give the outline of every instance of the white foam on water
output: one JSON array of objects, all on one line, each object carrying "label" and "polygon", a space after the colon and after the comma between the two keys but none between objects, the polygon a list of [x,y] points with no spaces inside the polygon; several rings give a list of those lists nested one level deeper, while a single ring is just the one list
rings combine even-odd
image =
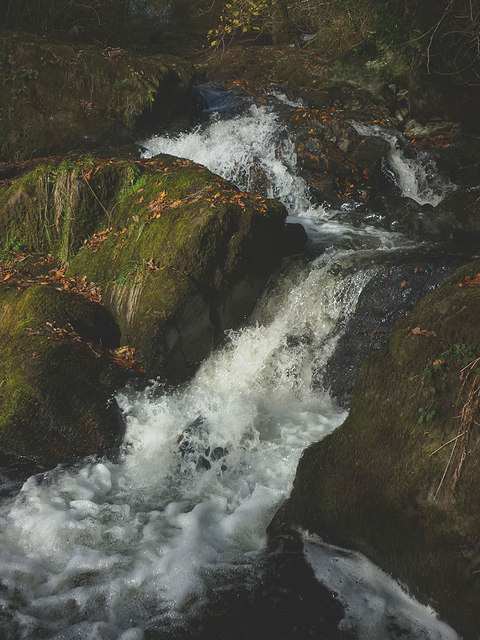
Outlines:
[{"label": "white foam on water", "polygon": [[263,176],[262,183],[267,186],[267,195],[280,199],[295,216],[305,214],[311,210],[312,206],[306,183],[296,172],[297,158],[294,144],[285,127],[270,107],[252,105],[245,114],[226,120],[214,120],[204,128],[198,127],[191,132],[174,137],[164,136],[155,136],[140,143],[144,149],[143,157],[151,157],[160,153],[164,153],[187,158],[204,166],[235,184],[243,191],[255,192],[259,179],[259,175]]},{"label": "white foam on water", "polygon": [[388,638],[396,638],[404,640],[461,640],[455,631],[440,620],[432,609],[419,603],[397,582],[361,554],[323,543],[318,537],[304,534],[304,554],[314,571],[317,579],[337,594],[345,609],[345,616],[339,627],[352,632],[361,640],[376,640]]}]

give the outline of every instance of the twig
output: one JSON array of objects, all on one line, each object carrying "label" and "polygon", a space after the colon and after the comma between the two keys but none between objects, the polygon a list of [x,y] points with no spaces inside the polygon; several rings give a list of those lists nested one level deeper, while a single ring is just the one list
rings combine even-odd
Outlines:
[{"label": "twig", "polygon": [[457,440],[464,435],[465,435],[466,431],[464,431],[442,445],[433,452],[431,453],[429,457],[431,457],[437,453],[450,444]]},{"label": "twig", "polygon": [[453,458],[457,443],[457,440],[455,440],[455,443],[452,449],[452,451],[450,457],[446,466],[439,484],[435,493],[434,496],[433,500],[437,500],[436,499],[443,483],[447,474],[449,467]]},{"label": "twig", "polygon": [[453,4],[453,0],[450,0],[442,15],[440,19],[435,26],[432,33],[427,49],[427,71],[430,75],[430,58],[431,48],[435,35],[448,12]]}]

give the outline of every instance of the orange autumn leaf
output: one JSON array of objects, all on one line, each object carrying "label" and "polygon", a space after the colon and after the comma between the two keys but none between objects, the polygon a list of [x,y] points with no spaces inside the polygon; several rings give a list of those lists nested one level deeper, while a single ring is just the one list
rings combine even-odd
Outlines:
[{"label": "orange autumn leaf", "polygon": [[475,278],[471,278],[467,275],[464,280],[458,284],[459,287],[472,286],[476,286],[480,285],[480,274],[479,272]]},{"label": "orange autumn leaf", "polygon": [[419,327],[415,327],[415,328],[411,330],[411,334],[416,335],[429,336],[436,337],[437,335],[435,331],[431,331],[424,329],[423,330]]}]

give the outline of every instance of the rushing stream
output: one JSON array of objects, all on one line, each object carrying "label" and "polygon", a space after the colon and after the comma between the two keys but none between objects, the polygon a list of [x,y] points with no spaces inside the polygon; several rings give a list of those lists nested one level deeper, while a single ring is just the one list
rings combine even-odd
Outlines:
[{"label": "rushing stream", "polygon": [[[116,462],[89,459],[77,465],[31,476],[18,491],[5,480],[0,516],[0,622],[1,638],[141,640],[145,629],[173,630],[188,627],[188,621],[208,609],[212,594],[239,583],[256,582],[266,551],[266,529],[277,508],[288,495],[302,450],[340,425],[346,416],[326,392],[312,385],[313,375],[325,365],[379,257],[413,246],[407,238],[375,227],[351,225],[346,214],[312,205],[306,183],[297,173],[294,143],[271,105],[245,105],[240,113],[228,113],[228,95],[220,117],[212,105],[210,119],[190,132],[174,138],[156,137],[143,142],[146,157],[162,152],[190,158],[236,183],[243,190],[254,189],[255,167],[260,167],[268,182],[269,194],[285,202],[291,219],[303,221],[313,245],[329,245],[328,251],[313,251],[311,260],[291,261],[260,300],[248,326],[229,335],[226,343],[206,360],[191,382],[173,391],[154,381],[143,393],[125,391],[118,397],[128,423],[122,455]],[[359,639],[423,638],[427,640],[454,640],[457,634],[408,596],[402,588],[361,557],[308,539],[305,552],[318,580],[337,593],[347,613],[341,626]],[[415,172],[392,141],[389,165],[401,188],[435,205],[441,195],[437,178],[431,183],[432,166],[417,162]]]}]

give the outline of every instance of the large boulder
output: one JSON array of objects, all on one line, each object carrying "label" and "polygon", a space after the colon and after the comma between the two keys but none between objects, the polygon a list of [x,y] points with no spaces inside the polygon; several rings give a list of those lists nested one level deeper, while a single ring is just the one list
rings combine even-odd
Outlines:
[{"label": "large boulder", "polygon": [[480,235],[480,186],[469,189],[455,191],[448,196],[436,207],[424,206],[416,215],[416,223],[423,234],[439,240],[452,240],[460,245],[463,249],[468,248],[476,249]]},{"label": "large boulder", "polygon": [[284,249],[284,231],[285,209],[278,202],[240,192],[229,183],[194,163],[165,156],[151,161],[132,165],[137,172],[126,191],[120,192],[121,198],[112,216],[111,224],[94,235],[70,263],[69,273],[101,284],[104,303],[116,317],[122,332],[122,341],[135,347],[139,358],[150,373],[182,377],[200,363],[227,329],[235,327],[245,320],[272,271],[278,264]]},{"label": "large boulder", "polygon": [[330,541],[362,551],[386,570],[406,583],[417,596],[430,602],[444,618],[468,638],[476,638],[480,627],[480,511],[480,433],[478,429],[480,368],[479,363],[480,263],[462,267],[441,287],[425,298],[399,326],[384,350],[370,357],[364,365],[355,385],[350,415],[341,427],[322,441],[311,446],[304,453],[299,464],[291,497],[277,515],[271,530],[277,532],[288,527],[302,527],[318,534]]},{"label": "large boulder", "polygon": [[90,149],[102,144],[120,145],[132,141],[135,128],[147,116],[154,116],[158,126],[167,124],[190,108],[189,94],[194,75],[193,65],[171,55],[135,55],[120,49],[105,49],[92,45],[82,47],[46,42],[37,36],[3,32],[0,36],[0,117],[2,124],[0,131],[0,161],[10,161],[67,152],[73,149]]},{"label": "large boulder", "polygon": [[64,264],[69,263],[69,277],[78,276],[101,286],[103,304],[111,311],[121,330],[121,342],[136,349],[138,357],[152,375],[185,376],[206,356],[225,330],[239,325],[250,311],[270,274],[292,242],[285,233],[285,209],[279,202],[240,192],[229,183],[196,164],[168,156],[146,161],[86,159],[41,166],[15,180],[0,191],[0,243],[9,246],[21,240],[26,250],[56,255]]},{"label": "large boulder", "polygon": [[373,135],[361,137],[351,123],[349,115],[337,109],[312,109],[302,107],[290,112],[289,127],[296,133],[296,147],[299,166],[302,174],[309,184],[312,194],[319,202],[332,204],[337,207],[344,203],[355,202],[359,204],[364,203],[369,199],[381,173],[382,163],[390,148],[387,142]]},{"label": "large boulder", "polygon": [[75,294],[60,291],[48,284],[33,284],[24,289],[25,278],[20,286],[6,286],[16,275],[0,286],[0,347],[2,355],[0,362],[0,452],[30,458],[48,466],[71,461],[90,454],[111,454],[120,442],[124,431],[124,421],[113,395],[116,389],[127,381],[126,370],[118,366],[113,357],[108,355],[107,349],[118,346],[119,332],[110,314],[100,305]]}]

